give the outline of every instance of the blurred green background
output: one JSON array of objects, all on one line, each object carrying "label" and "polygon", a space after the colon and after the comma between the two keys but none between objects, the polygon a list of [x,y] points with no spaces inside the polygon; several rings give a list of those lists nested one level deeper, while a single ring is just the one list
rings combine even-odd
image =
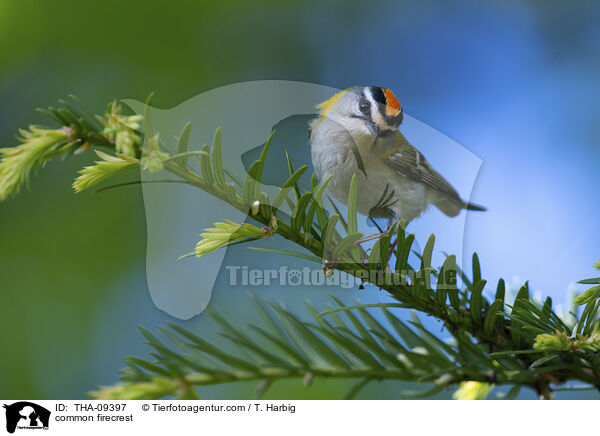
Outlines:
[{"label": "blurred green background", "polygon": [[[314,82],[341,88],[357,84],[381,84],[397,90],[410,114],[447,133],[485,157],[486,149],[474,132],[485,132],[497,139],[508,133],[501,126],[546,129],[559,121],[538,111],[532,124],[506,119],[507,102],[539,101],[554,112],[577,107],[576,118],[567,118],[564,134],[576,132],[571,152],[581,154],[582,162],[598,162],[598,123],[593,123],[591,109],[597,104],[599,61],[598,2],[509,1],[409,2],[284,2],[122,1],[85,2],[70,0],[0,0],[0,145],[14,145],[17,128],[47,121],[33,109],[55,104],[56,100],[74,93],[100,113],[111,98],[143,99],[154,90],[156,106],[168,108],[211,88],[242,81],[265,79],[281,79]],[[86,153],[61,163],[53,162],[32,180],[30,191],[0,206],[0,398],[77,399],[99,385],[114,384],[124,356],[144,356],[147,351],[135,326],[153,327],[170,319],[151,303],[145,283],[145,218],[140,188],[132,187],[96,195],[75,195],[70,187],[76,171],[94,159]],[[268,398],[340,398],[346,389],[345,383],[318,383],[307,391],[297,382],[275,384]],[[200,394],[208,398],[250,397],[253,385],[204,388]],[[398,383],[370,385],[359,398],[398,398]],[[580,271],[569,271],[572,280],[584,278],[595,259],[588,247]],[[224,295],[225,290],[214,295],[217,307],[243,307],[246,303]],[[182,324],[191,328],[210,332],[210,323],[202,316]],[[540,89],[531,85],[543,77],[553,77],[555,87]],[[594,222],[591,209],[580,212],[583,223]],[[579,243],[589,247],[589,233]],[[529,391],[521,398],[534,398]],[[233,297],[244,299],[239,291]]]}]

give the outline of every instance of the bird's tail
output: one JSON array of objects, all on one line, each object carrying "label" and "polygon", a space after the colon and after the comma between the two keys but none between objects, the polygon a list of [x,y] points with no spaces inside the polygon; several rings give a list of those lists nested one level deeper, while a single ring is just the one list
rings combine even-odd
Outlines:
[{"label": "bird's tail", "polygon": [[473,203],[466,203],[465,205],[465,209],[473,211],[487,211],[487,208]]}]

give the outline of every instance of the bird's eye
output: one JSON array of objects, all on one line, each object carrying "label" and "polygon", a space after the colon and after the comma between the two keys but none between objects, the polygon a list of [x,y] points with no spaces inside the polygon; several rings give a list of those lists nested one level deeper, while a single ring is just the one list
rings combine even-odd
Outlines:
[{"label": "bird's eye", "polygon": [[366,100],[362,100],[359,104],[359,109],[365,116],[369,116],[370,114],[370,102]]}]

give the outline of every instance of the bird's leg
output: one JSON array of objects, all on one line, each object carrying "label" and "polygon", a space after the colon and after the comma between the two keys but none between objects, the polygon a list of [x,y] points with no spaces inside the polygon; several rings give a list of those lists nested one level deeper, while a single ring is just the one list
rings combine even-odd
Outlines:
[{"label": "bird's leg", "polygon": [[388,219],[386,225],[386,232],[389,232],[392,226],[396,220],[395,214],[394,213],[390,211],[388,217]]},{"label": "bird's leg", "polygon": [[384,231],[379,233],[362,238],[358,240],[354,243],[354,245],[358,245],[365,242],[380,238],[387,235],[388,233],[388,231]]},{"label": "bird's leg", "polygon": [[388,235],[395,220],[396,219],[392,212],[389,214],[388,220],[386,224],[386,230],[381,232],[381,228],[377,225],[376,221],[370,218],[380,231],[379,233],[362,238],[356,241],[354,245],[358,245],[364,242],[367,242],[371,240],[380,238]]}]

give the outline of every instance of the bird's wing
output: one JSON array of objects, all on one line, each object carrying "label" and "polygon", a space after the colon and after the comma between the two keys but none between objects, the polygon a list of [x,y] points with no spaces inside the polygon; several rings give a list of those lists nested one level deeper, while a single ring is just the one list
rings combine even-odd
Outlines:
[{"label": "bird's wing", "polygon": [[432,189],[446,195],[451,199],[463,204],[463,202],[457,192],[443,176],[435,170],[419,150],[414,147],[404,138],[402,134],[398,133],[398,141],[392,150],[382,157],[385,163],[396,172],[410,180],[424,184],[428,188]]}]

